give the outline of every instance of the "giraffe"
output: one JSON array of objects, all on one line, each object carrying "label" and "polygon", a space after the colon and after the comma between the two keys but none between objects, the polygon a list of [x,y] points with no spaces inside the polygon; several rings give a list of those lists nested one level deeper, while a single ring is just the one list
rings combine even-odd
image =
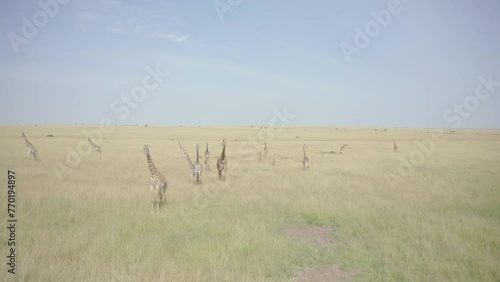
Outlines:
[{"label": "giraffe", "polygon": [[178,142],[180,149],[180,150],[183,155],[187,160],[189,165],[189,174],[192,182],[193,180],[194,182],[195,173],[194,169],[194,165],[189,155],[185,149],[182,146],[180,142]]},{"label": "giraffe", "polygon": [[199,149],[200,147],[197,143],[196,148],[196,161],[194,165],[195,180],[194,184],[197,185],[201,184],[202,183],[201,179],[202,169],[203,171],[202,166],[199,161]]},{"label": "giraffe", "polygon": [[38,160],[38,152],[36,148],[29,142],[26,136],[23,131],[21,137],[25,139],[24,140],[27,148],[27,154],[29,158],[30,158],[32,155],[35,160]]},{"label": "giraffe", "polygon": [[309,160],[307,156],[306,155],[306,151],[307,147],[304,143],[303,148],[304,155],[303,160],[303,166],[304,170],[308,170],[310,169]]},{"label": "giraffe", "polygon": [[265,145],[263,152],[264,152],[264,157],[267,158],[268,154],[267,143],[266,141],[264,145]]},{"label": "giraffe", "polygon": [[150,147],[147,145],[143,145],[143,151],[147,158],[149,169],[151,174],[150,179],[150,188],[152,208],[151,212],[153,213],[156,208],[159,213],[162,206],[167,203],[165,194],[167,189],[167,181],[165,177],[158,171],[154,164],[149,151]]},{"label": "giraffe", "polygon": [[394,152],[397,152],[399,148],[396,144],[395,140],[393,139],[394,148]]},{"label": "giraffe", "polygon": [[221,181],[226,182],[227,165],[227,161],[225,152],[226,148],[226,138],[223,138],[221,145],[223,148],[221,155],[218,159],[217,162],[218,176],[218,180]]},{"label": "giraffe", "polygon": [[348,146],[348,144],[344,144],[340,149],[339,154],[343,154],[343,150]]},{"label": "giraffe", "polygon": [[275,153],[274,152],[274,157],[273,161],[272,166],[276,166],[276,159],[279,155]]},{"label": "giraffe", "polygon": [[92,142],[92,141],[89,137],[88,140],[89,141],[94,152],[99,153],[99,155],[103,155],[101,153],[101,148],[99,146]]},{"label": "giraffe", "polygon": [[210,158],[210,154],[208,146],[208,142],[206,142],[206,150],[204,154],[205,158],[204,164],[205,164],[208,171],[210,172],[211,170],[209,166],[208,159]]}]

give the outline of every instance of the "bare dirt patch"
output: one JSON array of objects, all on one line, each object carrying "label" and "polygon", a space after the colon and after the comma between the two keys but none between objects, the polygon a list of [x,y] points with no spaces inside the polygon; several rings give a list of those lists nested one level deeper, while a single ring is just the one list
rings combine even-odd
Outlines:
[{"label": "bare dirt patch", "polygon": [[304,243],[311,243],[320,248],[327,247],[333,244],[333,240],[332,229],[328,227],[322,226],[295,226],[289,225],[284,228],[284,234],[292,238],[300,241]]},{"label": "bare dirt patch", "polygon": [[[283,232],[288,236],[303,243],[312,244],[319,248],[329,247],[334,243],[333,228],[322,226],[297,226],[289,225],[284,228]],[[357,272],[347,272],[341,269],[339,265],[332,265],[328,267],[309,267],[304,269],[297,273],[295,277],[290,281],[303,282],[342,281],[349,281]]]},{"label": "bare dirt patch", "polygon": [[305,269],[299,273],[297,275],[292,281],[301,282],[321,282],[326,281],[330,282],[339,281],[347,281],[353,277],[357,273],[344,271],[337,265],[333,265],[325,268],[309,268]]}]

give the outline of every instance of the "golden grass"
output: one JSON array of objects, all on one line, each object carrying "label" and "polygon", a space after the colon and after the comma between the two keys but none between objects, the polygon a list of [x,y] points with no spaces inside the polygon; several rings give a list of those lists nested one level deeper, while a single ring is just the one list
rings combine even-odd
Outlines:
[{"label": "golden grass", "polygon": [[[428,129],[390,129],[386,132],[365,128],[288,128],[279,132],[273,130],[273,140],[268,141],[269,157],[261,163],[249,158],[252,144],[241,140],[256,140],[261,129],[246,127],[193,128],[117,127],[102,143],[102,157],[89,155],[63,179],[56,177],[54,163],[65,163],[66,147],[76,148],[78,142],[87,142],[81,131],[91,126],[0,126],[1,195],[0,200],[1,219],[6,225],[7,169],[17,173],[17,275],[8,274],[6,265],[7,245],[1,244],[0,281],[288,281],[305,267],[340,265],[343,270],[356,272],[355,281],[499,281],[500,277],[500,130],[459,130],[436,148],[421,166],[413,168],[410,176],[391,187],[383,176],[389,172],[396,173],[402,157],[407,158],[417,147],[413,141],[430,138]],[[168,179],[167,206],[160,214],[151,214],[148,189],[149,172],[142,147],[150,144],[152,157],[157,167]],[[189,183],[188,168],[178,149],[179,140],[194,158],[195,144],[210,143],[212,172],[203,171],[203,186],[197,188]],[[286,225],[312,225],[330,226],[334,231],[334,243],[329,247],[320,249],[288,237],[282,230]],[[223,136],[228,139],[229,180],[227,186],[217,184],[215,162],[220,153],[220,140]],[[21,135],[23,131],[38,150],[41,162],[28,159]],[[301,171],[303,143],[309,146],[310,172]],[[337,150],[345,143],[349,144],[342,155],[320,155],[321,150]],[[392,139],[397,139],[400,153],[392,153]],[[273,153],[281,155],[276,167],[271,166]]]}]

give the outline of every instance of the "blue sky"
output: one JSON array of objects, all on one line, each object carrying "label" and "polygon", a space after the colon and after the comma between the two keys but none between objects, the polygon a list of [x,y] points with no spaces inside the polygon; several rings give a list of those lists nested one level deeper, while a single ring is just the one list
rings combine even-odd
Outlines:
[{"label": "blue sky", "polygon": [[[25,43],[20,44],[15,52],[9,34],[23,35],[23,17],[33,23],[35,14],[43,10],[37,1],[2,0],[0,4],[0,96],[0,124],[23,123],[77,123],[95,124],[105,117],[118,124],[181,125],[268,125],[274,110],[285,107],[296,116],[290,125],[418,127],[452,127],[454,123],[442,117],[446,112],[474,93],[479,83],[478,77],[492,75],[494,81],[500,81],[500,2],[496,0],[470,1],[399,0],[400,13],[392,15],[389,23],[370,39],[370,43],[347,61],[339,45],[344,42],[354,46],[355,28],[363,29],[374,19],[371,13],[387,9],[389,1],[327,1],[243,0],[219,17],[212,1],[196,1],[66,0],[68,4],[59,4],[59,11]],[[170,74],[122,120],[111,106],[113,102],[142,83],[149,66]],[[488,99],[481,101],[462,123],[461,127],[500,127],[500,88],[496,87]],[[448,117],[459,115],[453,111]]]}]

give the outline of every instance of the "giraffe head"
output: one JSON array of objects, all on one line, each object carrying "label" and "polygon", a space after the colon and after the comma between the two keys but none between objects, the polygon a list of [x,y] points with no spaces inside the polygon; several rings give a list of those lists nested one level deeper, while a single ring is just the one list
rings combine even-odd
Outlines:
[{"label": "giraffe head", "polygon": [[309,148],[307,146],[305,143],[303,146],[304,150]]},{"label": "giraffe head", "polygon": [[143,151],[145,155],[149,155],[149,148],[151,148],[147,145],[144,145],[143,147]]},{"label": "giraffe head", "polygon": [[226,138],[223,138],[221,142],[221,146],[225,146],[226,144]]},{"label": "giraffe head", "polygon": [[199,144],[196,144],[196,150],[199,150],[200,146]]},{"label": "giraffe head", "polygon": [[24,131],[21,136],[21,137],[26,138]]}]

